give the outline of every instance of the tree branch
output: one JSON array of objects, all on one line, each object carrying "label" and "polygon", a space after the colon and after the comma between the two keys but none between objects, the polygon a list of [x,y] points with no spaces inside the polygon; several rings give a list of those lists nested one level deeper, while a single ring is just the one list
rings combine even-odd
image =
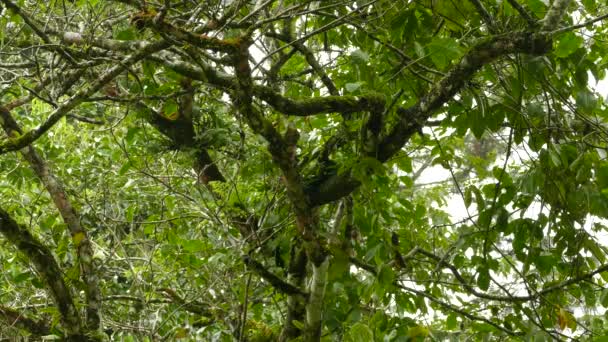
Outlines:
[{"label": "tree branch", "polygon": [[527,22],[530,27],[532,27],[536,26],[537,22],[517,1],[518,0],[507,0],[507,1],[520,15]]},{"label": "tree branch", "polygon": [[[513,53],[525,53],[535,55],[541,55],[549,51],[551,47],[551,40],[549,35],[529,32],[520,32],[491,37],[472,47],[469,51],[452,70],[432,87],[426,95],[422,96],[416,104],[408,108],[398,108],[397,111],[400,116],[400,120],[382,140],[379,145],[377,155],[371,155],[382,162],[387,161],[401,149],[411,136],[420,130],[431,116],[465,86],[466,82],[483,66],[492,62],[498,58]],[[307,189],[312,204],[316,206],[336,200],[348,194],[359,186],[359,182],[351,176],[350,170],[340,173],[331,175],[315,187]]]},{"label": "tree branch", "polygon": [[[305,305],[306,299],[299,296],[289,296],[287,300],[287,313],[283,329],[280,336],[279,341],[284,342],[293,340],[301,335],[301,329],[293,322],[304,322],[306,311]],[[304,286],[304,282],[306,275],[307,257],[304,250],[296,240],[291,248],[290,255],[290,260],[288,270],[288,282],[297,286]]]},{"label": "tree branch", "polygon": [[305,297],[308,295],[299,288],[283,280],[277,276],[266,269],[263,265],[246,254],[243,258],[244,264],[265,280],[269,282],[276,290],[282,293],[289,295],[300,295]]},{"label": "tree branch", "polygon": [[552,31],[552,34],[557,34],[565,32],[571,31],[582,28],[600,21],[604,20],[608,18],[608,14],[604,14],[604,15],[591,19],[580,24],[570,26],[559,29]]},{"label": "tree branch", "polygon": [[157,41],[148,45],[138,52],[127,57],[120,63],[109,70],[101,76],[89,86],[78,91],[64,103],[52,112],[44,123],[37,127],[15,138],[7,139],[0,142],[0,154],[18,150],[34,142],[50,129],[63,117],[93,94],[99,90],[106,84],[112,80],[131,65],[137,62],[153,53],[167,48],[170,44],[164,41]]},{"label": "tree branch", "polygon": [[554,0],[552,4],[547,13],[541,22],[541,32],[549,32],[555,30],[558,26],[564,15],[571,1],[572,0]]},{"label": "tree branch", "polygon": [[[301,53],[305,58],[308,63],[313,69],[321,79],[321,80],[331,95],[337,96],[340,95],[339,91],[334,84],[325,71],[321,66],[310,49],[304,45],[301,41],[296,40],[291,33],[289,29],[287,33],[281,34],[277,34],[267,33],[266,35],[270,37],[276,38],[286,43],[292,43],[293,47]],[[286,23],[286,25],[290,25],[290,23]]]},{"label": "tree branch", "polygon": [[0,305],[0,320],[4,321],[9,325],[15,328],[19,329],[24,330],[37,337],[51,334],[49,325],[45,322],[36,320],[32,318],[28,317],[22,313],[11,308],[6,307]]},{"label": "tree branch", "polygon": [[[435,297],[423,291],[417,290],[403,285],[396,281],[392,284],[398,288],[415,294],[424,297],[448,310],[455,312],[471,320],[487,323],[497,329],[506,333],[511,336],[517,336],[522,334],[506,328],[495,322],[483,317],[476,316],[449,303],[442,301]],[[377,271],[373,266],[351,257],[350,262],[354,265],[362,269],[367,271],[377,277]]]},{"label": "tree branch", "polygon": [[[81,275],[86,286],[85,291],[87,302],[87,328],[93,330],[99,329],[101,320],[99,312],[101,305],[101,297],[99,285],[99,280],[93,262],[93,252],[91,243],[86,230],[82,227],[79,216],[68,197],[63,184],[53,173],[46,162],[39,155],[35,148],[29,146],[21,150],[21,153],[47,190],[68,228],[75,246],[82,273]],[[21,134],[22,130],[8,111],[0,106],[0,123],[9,137]]]},{"label": "tree branch", "polygon": [[488,30],[492,33],[498,33],[498,30],[495,24],[494,20],[490,14],[481,2],[480,0],[469,0],[475,7],[477,11],[480,15],[482,19],[486,24],[488,28]]},{"label": "tree branch", "polygon": [[45,246],[26,229],[15,222],[6,211],[0,208],[0,233],[22,253],[28,258],[42,278],[57,306],[61,317],[63,327],[68,335],[77,336],[81,335],[82,331],[82,324],[70,290],[66,285],[62,277],[62,271],[53,256],[51,251]]}]

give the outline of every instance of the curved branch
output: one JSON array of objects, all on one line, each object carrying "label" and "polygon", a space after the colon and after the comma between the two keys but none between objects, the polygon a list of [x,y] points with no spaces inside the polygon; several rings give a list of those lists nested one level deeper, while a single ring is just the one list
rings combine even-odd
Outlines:
[{"label": "curved branch", "polygon": [[[283,114],[293,116],[307,116],[330,113],[338,113],[347,114],[352,112],[367,111],[385,105],[385,99],[383,95],[375,93],[368,93],[357,96],[339,96],[335,90],[334,95],[304,99],[295,99],[284,96],[270,87],[252,84],[252,95],[264,101]],[[175,72],[192,79],[210,84],[226,90],[235,90],[237,85],[237,79],[233,76],[220,71],[203,61],[198,60],[196,65],[174,58],[169,54],[151,54],[145,58],[163,65]],[[85,43],[112,51],[137,51],[153,43],[145,41],[122,41],[110,39],[87,37],[77,39],[80,45]],[[64,32],[63,36],[79,35],[78,33]]]},{"label": "curved branch", "polygon": [[[93,261],[93,250],[91,242],[86,231],[82,226],[80,222],[80,217],[68,197],[63,184],[54,174],[46,162],[33,147],[29,146],[21,151],[23,156],[47,190],[59,212],[67,226],[74,243],[82,273],[83,282],[86,284],[85,291],[87,302],[87,329],[96,330],[100,327],[101,318],[99,312],[101,305],[101,295],[98,276],[95,269]],[[9,137],[23,132],[14,119],[6,109],[0,107],[0,122]]]},{"label": "curved branch", "polygon": [[598,17],[589,20],[582,23],[570,26],[555,30],[550,33],[554,34],[561,33],[578,29],[586,27],[586,26],[591,25],[597,22],[602,21],[608,18],[608,14],[605,14]]},{"label": "curved branch", "polygon": [[[251,84],[252,95],[266,102],[276,110],[281,113],[291,116],[310,116],[319,114],[334,113],[340,113],[345,114],[353,112],[368,111],[385,105],[385,99],[383,95],[375,93],[368,93],[357,96],[328,96],[316,97],[309,99],[293,99],[282,95],[270,87],[255,84]],[[232,90],[236,89],[237,81],[234,77],[217,70],[203,62],[199,62],[202,68],[183,61],[164,58],[157,56],[150,56],[149,59],[159,63],[182,75],[189,77],[195,80],[208,83],[226,90]]]},{"label": "curved branch", "polygon": [[53,256],[52,252],[36,238],[25,228],[16,223],[7,212],[0,208],[0,233],[22,253],[28,258],[42,278],[56,304],[61,315],[62,324],[68,335],[77,336],[81,334],[82,324],[70,290],[66,285],[62,277],[62,271]]},{"label": "curved branch", "polygon": [[[372,156],[384,163],[400,150],[413,134],[419,131],[430,117],[456,94],[464,88],[466,84],[478,70],[502,56],[514,53],[525,53],[533,55],[541,55],[546,53],[550,50],[552,42],[549,35],[529,32],[519,32],[491,37],[475,45],[446,76],[439,81],[414,105],[408,108],[397,108],[400,119],[387,135],[380,142],[377,155]],[[359,182],[351,176],[350,170],[342,173],[331,175],[316,187],[307,189],[312,203],[317,206],[336,200],[350,193],[359,186]]]},{"label": "curved branch", "polygon": [[295,39],[289,31],[289,34],[274,34],[270,33],[266,34],[269,38],[270,37],[276,38],[286,43],[294,42],[292,44],[294,48],[302,53],[308,63],[318,75],[323,83],[326,87],[331,95],[338,96],[339,92],[334,83],[329,77],[325,71],[321,66],[314,55],[312,51],[302,42]]},{"label": "curved branch", "polygon": [[296,295],[307,296],[307,294],[299,288],[281,279],[277,276],[269,271],[260,263],[247,255],[243,257],[244,264],[265,280],[269,282],[276,290],[282,293],[289,295]]},{"label": "curved branch", "polygon": [[145,10],[135,14],[131,19],[143,27],[150,27],[159,33],[171,36],[171,39],[191,44],[200,48],[221,52],[234,53],[237,51],[240,44],[239,39],[233,39],[231,38],[223,40],[204,34],[196,34],[185,30],[165,21],[159,20],[158,13],[153,10]]}]

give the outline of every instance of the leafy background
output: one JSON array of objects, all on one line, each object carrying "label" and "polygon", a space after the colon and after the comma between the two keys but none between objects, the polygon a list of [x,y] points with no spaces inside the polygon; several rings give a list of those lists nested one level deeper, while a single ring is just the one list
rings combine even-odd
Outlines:
[{"label": "leafy background", "polygon": [[[607,6],[597,1],[555,1],[552,8],[566,3],[557,26],[550,29],[551,49],[543,53],[505,53],[481,64],[478,72],[457,74],[467,62],[487,51],[484,44],[542,30],[549,7],[544,1],[436,1],[304,2],[300,1],[228,2],[51,1],[47,3],[3,0],[0,35],[2,104],[13,105],[8,112],[26,132],[35,130],[75,98],[80,102],[32,144],[61,183],[86,235],[71,234],[39,176],[10,144],[27,134],[6,134],[0,148],[0,207],[50,250],[82,318],[90,305],[89,288],[77,250],[83,241],[90,241],[92,265],[101,296],[101,324],[82,328],[87,339],[148,340],[237,340],[316,339],[305,333],[312,325],[302,316],[290,320],[289,313],[298,296],[285,289],[286,285],[313,292],[316,252],[327,261],[319,339],[355,341],[468,340],[607,340],[606,220],[608,213],[608,164],[606,160],[606,105],[595,84],[605,78],[606,26],[601,20]],[[65,316],[27,252],[8,239],[1,241],[0,337],[12,340],[25,335],[71,338]],[[146,55],[94,90],[91,86],[147,42],[165,39],[174,45]],[[402,124],[413,131],[387,159],[377,156],[392,129]],[[252,40],[249,51],[250,84],[234,60],[240,57],[230,47],[248,34]],[[345,194],[322,193],[332,176],[347,174],[351,178]],[[47,323],[43,335],[17,324],[11,310]],[[450,87],[459,89],[425,115],[421,103]],[[302,205],[317,223],[312,241],[300,229]],[[301,247],[309,254],[303,282],[293,270]],[[201,159],[202,150],[210,155],[224,182]],[[381,124],[369,103],[382,99]],[[301,101],[284,108],[275,98]],[[82,40],[70,42],[64,32],[76,33]],[[300,199],[291,191],[294,187],[307,190]],[[248,86],[254,94],[249,108],[246,103]],[[288,144],[291,133],[298,132],[294,146]],[[380,131],[371,136],[373,123],[380,123]],[[195,105],[186,114],[188,95]],[[285,139],[272,142],[273,131]],[[329,110],[309,111],[314,104]],[[284,333],[291,323],[296,333]]]}]

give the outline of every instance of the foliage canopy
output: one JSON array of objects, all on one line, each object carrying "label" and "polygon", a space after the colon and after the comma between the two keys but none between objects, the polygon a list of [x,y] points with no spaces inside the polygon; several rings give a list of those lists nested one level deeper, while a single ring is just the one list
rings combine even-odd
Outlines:
[{"label": "foliage canopy", "polygon": [[593,86],[606,77],[608,26],[606,5],[594,0],[342,1],[257,0],[161,1],[58,1],[0,0],[0,125],[0,219],[1,247],[0,338],[27,336],[75,340],[283,340],[410,341],[421,340],[608,340],[607,247],[608,187],[607,134],[608,108]]}]

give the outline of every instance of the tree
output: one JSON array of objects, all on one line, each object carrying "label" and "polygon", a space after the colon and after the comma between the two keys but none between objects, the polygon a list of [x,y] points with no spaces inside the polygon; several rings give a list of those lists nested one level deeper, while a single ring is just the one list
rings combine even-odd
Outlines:
[{"label": "tree", "polygon": [[[608,215],[607,107],[593,86],[606,75],[606,8],[595,0],[429,1],[135,1],[2,1],[0,122],[6,134],[0,138],[0,260],[3,268],[0,337],[28,336],[80,340],[128,339],[132,340],[185,339],[256,341],[275,340],[399,341],[463,339],[482,340],[599,340],[608,338],[603,307],[608,306],[605,220]],[[462,212],[447,209],[459,204]]]}]

